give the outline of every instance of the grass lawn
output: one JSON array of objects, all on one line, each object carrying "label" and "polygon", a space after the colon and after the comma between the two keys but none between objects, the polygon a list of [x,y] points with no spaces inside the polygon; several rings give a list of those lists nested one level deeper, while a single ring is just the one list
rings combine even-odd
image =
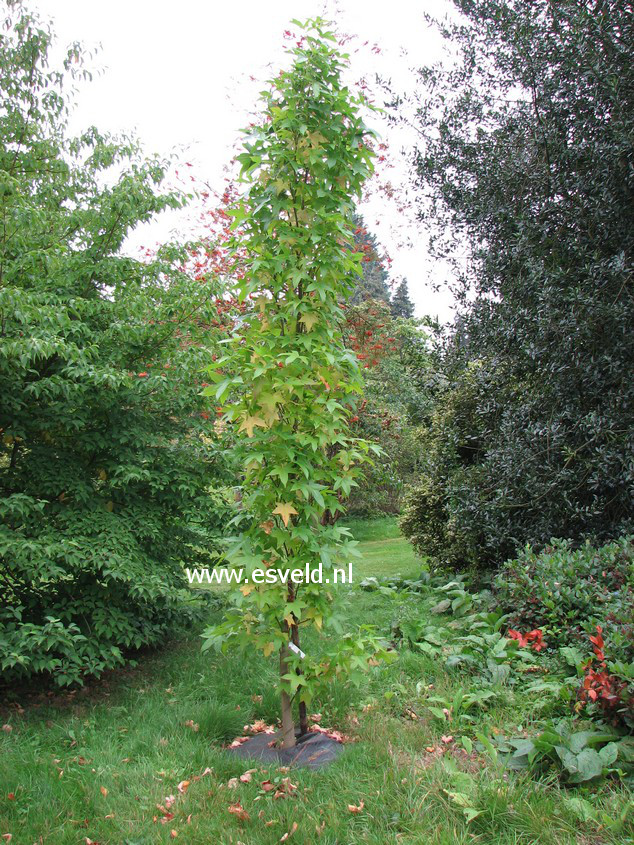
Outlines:
[{"label": "grass lawn", "polygon": [[[142,659],[140,667],[115,674],[86,690],[38,697],[2,706],[0,721],[12,728],[0,733],[0,835],[12,834],[11,845],[78,845],[91,842],[103,845],[148,845],[176,840],[191,845],[269,845],[283,841],[329,845],[440,845],[444,843],[619,845],[634,841],[631,793],[614,781],[576,791],[561,787],[556,780],[511,773],[484,756],[458,748],[458,734],[527,729],[543,716],[543,696],[501,687],[493,705],[478,711],[469,725],[438,724],[425,705],[431,687],[434,695],[453,699],[459,690],[474,690],[474,680],[462,669],[448,670],[432,656],[404,649],[395,663],[373,669],[360,689],[334,684],[312,710],[322,713],[322,725],[336,727],[355,737],[335,763],[324,771],[290,770],[295,793],[279,800],[259,789],[261,781],[288,776],[274,768],[259,768],[250,781],[229,789],[227,783],[250,767],[223,752],[223,746],[243,732],[243,726],[259,717],[271,723],[278,717],[278,700],[273,690],[275,661],[200,653],[199,640],[193,637]],[[355,566],[355,578],[381,574],[417,575],[422,566],[388,520],[377,534],[377,525],[359,526],[364,560]],[[340,592],[350,603],[345,615],[351,624],[372,623],[387,634],[394,616],[405,613],[417,596],[363,591],[354,585]],[[469,822],[458,797],[470,788],[469,804],[477,815]],[[238,801],[250,817],[246,821],[227,810]],[[592,819],[588,807],[601,814],[601,822]],[[319,647],[319,642],[307,639],[306,649]]]}]

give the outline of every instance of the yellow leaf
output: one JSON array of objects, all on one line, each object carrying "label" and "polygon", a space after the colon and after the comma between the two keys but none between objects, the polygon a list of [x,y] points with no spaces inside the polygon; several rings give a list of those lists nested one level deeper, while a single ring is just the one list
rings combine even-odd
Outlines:
[{"label": "yellow leaf", "polygon": [[300,322],[304,324],[307,332],[311,331],[313,327],[319,320],[319,316],[315,313],[304,313],[300,319]]},{"label": "yellow leaf", "polygon": [[262,649],[264,656],[267,657],[271,655],[275,649],[275,645],[273,642],[269,642],[264,645]]},{"label": "yellow leaf", "polygon": [[280,515],[284,523],[285,527],[287,527],[291,515],[297,515],[298,513],[294,507],[289,503],[278,503],[276,507],[271,513]]},{"label": "yellow leaf", "polygon": [[239,432],[245,429],[249,438],[253,437],[253,431],[256,426],[267,428],[266,423],[261,417],[248,415],[242,422],[238,430]]},{"label": "yellow leaf", "polygon": [[245,597],[249,595],[255,588],[255,584],[244,584],[239,588]]}]

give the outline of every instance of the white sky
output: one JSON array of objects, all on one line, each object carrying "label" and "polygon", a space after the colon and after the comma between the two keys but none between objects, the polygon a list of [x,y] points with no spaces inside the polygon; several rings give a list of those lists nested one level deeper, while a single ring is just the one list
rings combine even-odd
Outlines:
[{"label": "white sky", "polygon": [[[245,124],[263,83],[284,60],[282,36],[293,18],[304,19],[324,12],[323,0],[235,0],[221,3],[206,0],[108,0],[107,4],[86,0],[33,0],[34,7],[53,22],[54,30],[63,46],[79,39],[88,49],[100,46],[99,52],[87,66],[101,70],[93,82],[81,87],[71,126],[74,130],[94,124],[102,131],[136,133],[147,151],[167,155],[176,148],[184,161],[194,162],[196,175],[215,188],[223,188],[223,167],[231,160],[239,128]],[[366,76],[370,81],[377,72],[412,90],[415,75],[409,70],[440,57],[439,38],[422,19],[425,11],[441,16],[451,12],[451,0],[392,0],[381,3],[364,0],[329,0],[328,18],[335,19],[339,30],[359,37],[348,46],[354,77]],[[392,256],[394,276],[406,276],[418,315],[431,314],[447,320],[451,313],[451,295],[446,291],[434,293],[428,282],[441,281],[446,269],[429,261],[425,247],[426,236],[420,224],[398,213],[395,206],[379,194],[362,210],[368,227]],[[167,236],[168,223],[155,223],[151,231],[136,232],[132,240],[149,245]],[[413,137],[395,136],[387,130],[382,134],[394,151],[413,142]],[[386,177],[411,188],[405,165],[399,163]],[[380,56],[371,51],[373,43],[381,48]]]}]

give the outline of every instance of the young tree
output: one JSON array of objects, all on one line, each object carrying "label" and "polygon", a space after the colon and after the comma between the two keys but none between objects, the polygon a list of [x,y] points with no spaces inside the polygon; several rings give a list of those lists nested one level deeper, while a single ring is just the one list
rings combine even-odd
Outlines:
[{"label": "young tree", "polygon": [[184,562],[213,564],[213,538],[228,510],[208,495],[223,463],[215,441],[203,435],[210,428],[198,381],[207,356],[200,344],[215,313],[213,289],[178,269],[190,260],[186,249],[168,247],[146,262],[120,255],[120,248],[130,229],[165,208],[182,204],[184,197],[159,189],[165,171],[161,162],[144,159],[132,143],[119,144],[92,129],[76,140],[67,138],[65,94],[69,67],[81,68],[80,55],[74,50],[64,73],[47,68],[51,35],[16,2],[9,5],[0,43],[0,216],[0,629],[0,667],[7,680],[42,673],[65,685],[123,662],[128,650],[163,640],[172,625],[182,622],[192,604],[183,571]]},{"label": "young tree", "polygon": [[[372,168],[367,129],[359,112],[364,103],[340,81],[343,62],[321,20],[309,21],[294,53],[292,69],[280,73],[263,95],[263,119],[249,131],[244,152],[237,157],[249,189],[233,210],[236,229],[235,249],[241,259],[239,297],[254,304],[231,339],[226,356],[217,362],[215,397],[226,403],[226,417],[237,424],[239,451],[244,463],[243,510],[235,520],[244,530],[232,551],[248,574],[222,624],[206,632],[206,644],[225,648],[232,642],[261,649],[265,656],[279,652],[283,743],[286,748],[295,744],[292,698],[299,700],[301,732],[307,731],[306,706],[318,685],[344,672],[355,680],[368,661],[367,645],[378,646],[368,633],[343,634],[332,609],[333,568],[356,551],[347,529],[325,523],[324,512],[341,508],[339,496],[349,493],[371,446],[349,434],[349,418],[362,384],[357,359],[342,343],[342,301],[352,292],[361,257],[351,249],[353,200]],[[319,629],[328,625],[337,632],[337,643],[320,658],[299,652],[300,629],[311,625]],[[254,570],[284,571],[289,580],[269,579]],[[320,568],[328,582],[313,583]]]}]

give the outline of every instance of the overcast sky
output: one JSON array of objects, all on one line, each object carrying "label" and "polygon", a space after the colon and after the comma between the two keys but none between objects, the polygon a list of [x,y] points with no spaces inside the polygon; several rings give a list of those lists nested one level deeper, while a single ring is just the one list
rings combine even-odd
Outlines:
[{"label": "overcast sky", "polygon": [[[196,175],[214,187],[222,188],[223,168],[231,158],[240,127],[244,125],[263,83],[284,60],[284,30],[293,28],[289,21],[324,13],[323,0],[242,0],[222,3],[199,0],[113,0],[100,4],[89,0],[32,0],[43,17],[51,19],[61,44],[81,40],[87,48],[101,47],[88,66],[99,71],[92,83],[81,87],[71,127],[75,130],[94,123],[103,131],[137,133],[146,151],[167,154],[177,148],[183,159],[194,163]],[[349,44],[354,77],[388,76],[410,91],[415,77],[410,69],[440,57],[439,38],[423,19],[425,10],[439,16],[451,11],[450,0],[391,0],[385,3],[369,3],[365,0],[329,0],[329,18],[335,16],[339,30],[358,37]],[[395,207],[379,195],[363,211],[368,225],[392,256],[394,274],[406,276],[418,315],[431,314],[449,318],[451,298],[447,292],[434,293],[428,282],[442,280],[443,269],[427,258],[424,233],[420,225],[398,214]],[[135,235],[134,240],[148,244],[168,235],[165,223]],[[410,185],[404,163],[382,177]],[[380,127],[394,151],[415,139],[403,136],[393,137]],[[377,44],[381,54],[371,49]]]}]

